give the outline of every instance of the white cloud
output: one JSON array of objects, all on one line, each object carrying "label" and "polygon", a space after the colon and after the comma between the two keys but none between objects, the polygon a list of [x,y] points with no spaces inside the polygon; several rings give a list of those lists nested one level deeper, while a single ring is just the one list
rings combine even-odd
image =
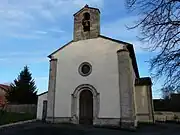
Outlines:
[{"label": "white cloud", "polygon": [[44,55],[48,55],[49,53],[49,51],[47,50],[40,50],[38,51],[32,51],[34,52],[28,51],[9,51],[8,53],[6,52],[1,52],[0,55],[0,59],[3,57],[9,58],[18,57],[31,57]]},{"label": "white cloud", "polygon": [[87,4],[95,6],[102,7],[104,3],[104,0],[74,0],[74,2],[73,0],[74,4],[79,6],[80,7],[85,6],[83,5]]},{"label": "white cloud", "polygon": [[64,33],[65,31],[52,28],[53,29],[49,29],[49,31],[54,32],[60,33]]},{"label": "white cloud", "polygon": [[[65,21],[64,17],[70,16],[85,5],[85,4],[89,4],[91,6],[96,6],[101,8],[103,5],[104,0],[27,0],[11,0],[9,1],[5,0],[1,0],[0,9],[0,35],[7,36],[11,36],[21,38],[37,38],[41,36],[46,33],[47,34],[51,34],[49,30],[54,28],[56,24],[57,26],[57,31],[54,30],[54,32],[58,32],[65,31],[61,27],[60,25],[61,21]],[[41,25],[43,24],[48,24],[48,27]],[[37,28],[41,28],[40,30]],[[53,32],[52,30],[50,31]]]},{"label": "white cloud", "polygon": [[0,58],[0,62],[3,62],[7,60],[6,58]]},{"label": "white cloud", "polygon": [[45,31],[36,30],[35,33],[40,34],[47,34],[49,32]]},{"label": "white cloud", "polygon": [[40,81],[48,81],[48,77],[47,76],[43,76],[41,77],[36,77],[33,79]]},{"label": "white cloud", "polygon": [[[32,57],[34,58],[25,57],[21,58],[23,57],[16,57],[14,58],[2,58],[3,65],[4,64],[21,64],[26,65],[31,64],[48,62],[48,58],[44,57]],[[1,57],[0,60],[1,62]]]},{"label": "white cloud", "polygon": [[48,64],[48,59],[47,57],[48,53],[47,51],[39,50],[41,51],[33,52],[15,52],[3,53],[3,51],[0,55],[0,61],[1,61],[5,64],[22,64],[26,65],[27,64],[41,63],[45,63],[47,62]]},{"label": "white cloud", "polygon": [[102,25],[102,33],[106,35],[110,35],[112,37],[118,38],[131,40],[132,39],[134,40],[138,34],[138,30],[137,29],[129,30],[128,30],[127,26],[132,26],[133,24],[133,22],[138,18],[135,16],[127,16],[126,18],[122,18],[118,19],[115,21],[110,22],[103,24]]}]

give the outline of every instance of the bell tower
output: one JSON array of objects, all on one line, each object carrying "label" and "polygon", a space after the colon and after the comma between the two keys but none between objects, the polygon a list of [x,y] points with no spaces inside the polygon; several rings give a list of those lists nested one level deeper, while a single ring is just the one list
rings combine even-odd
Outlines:
[{"label": "bell tower", "polygon": [[87,5],[86,4],[83,8],[76,13],[74,15],[74,41],[84,40],[93,38],[97,38],[100,34],[100,13],[99,9],[91,7],[90,7]]}]

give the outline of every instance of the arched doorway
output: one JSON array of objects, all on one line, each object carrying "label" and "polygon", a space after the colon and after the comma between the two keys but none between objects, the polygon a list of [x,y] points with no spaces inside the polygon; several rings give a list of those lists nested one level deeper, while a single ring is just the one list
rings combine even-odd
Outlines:
[{"label": "arched doorway", "polygon": [[83,97],[84,94],[82,93],[87,93],[82,91],[89,91],[87,92],[89,96],[84,96],[85,97],[92,97],[90,98],[94,101],[89,102],[93,104],[89,105],[93,108],[91,112],[93,112],[91,116],[90,123],[91,124],[95,123],[98,118],[99,111],[100,105],[100,93],[97,92],[96,88],[89,84],[82,84],[78,86],[74,91],[71,98],[72,98],[71,101],[72,101],[71,104],[71,119],[74,124],[81,124],[79,123],[83,124],[84,123],[81,116],[82,116],[82,111],[80,115],[80,112],[81,108],[80,105],[81,103],[79,102],[83,102],[83,99],[80,99],[80,97]]},{"label": "arched doorway", "polygon": [[87,90],[83,90],[80,94],[79,103],[79,123],[82,124],[92,125],[93,123],[93,95],[91,91]]}]

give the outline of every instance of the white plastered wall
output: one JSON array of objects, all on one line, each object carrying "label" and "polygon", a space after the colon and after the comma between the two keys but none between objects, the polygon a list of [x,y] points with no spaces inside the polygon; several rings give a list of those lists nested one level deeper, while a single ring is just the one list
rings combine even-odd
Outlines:
[{"label": "white plastered wall", "polygon": [[[57,59],[57,72],[56,79],[55,102],[55,117],[71,117],[71,95],[78,86],[82,84],[89,84],[95,87],[98,93],[100,93],[100,108],[98,118],[120,118],[120,113],[119,90],[118,66],[117,55],[117,50],[122,49],[124,45],[105,39],[99,37],[99,38],[77,41],[79,42],[74,42],[54,54],[53,58]],[[89,62],[92,66],[92,72],[89,76],[85,77],[81,76],[78,71],[79,65],[84,62]]]},{"label": "white plastered wall", "polygon": [[149,85],[144,85],[140,86],[135,86],[135,103],[136,117],[139,122],[153,122],[153,115],[152,98],[150,94],[151,94],[151,88],[150,90],[151,86]]},{"label": "white plastered wall", "polygon": [[45,93],[39,96],[38,97],[37,111],[37,118],[38,120],[42,120],[43,104],[43,101],[46,100],[47,100],[47,94],[49,93]]}]

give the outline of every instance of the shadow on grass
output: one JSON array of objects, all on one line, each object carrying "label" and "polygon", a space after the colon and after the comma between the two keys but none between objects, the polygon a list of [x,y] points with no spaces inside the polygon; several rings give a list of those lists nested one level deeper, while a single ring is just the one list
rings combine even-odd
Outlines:
[{"label": "shadow on grass", "polygon": [[0,125],[8,124],[18,122],[20,121],[31,120],[36,118],[35,114],[23,113],[16,113],[12,112],[0,111]]}]

